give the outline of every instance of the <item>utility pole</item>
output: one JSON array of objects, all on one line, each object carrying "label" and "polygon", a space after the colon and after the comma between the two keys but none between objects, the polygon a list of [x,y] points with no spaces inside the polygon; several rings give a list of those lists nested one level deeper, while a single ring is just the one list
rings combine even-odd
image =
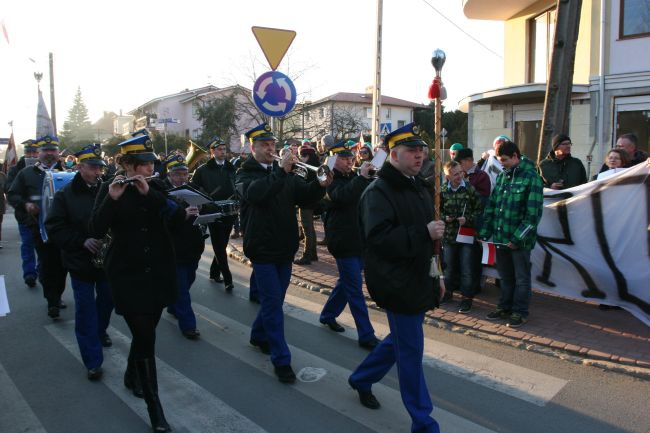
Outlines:
[{"label": "utility pole", "polygon": [[371,139],[373,148],[379,144],[379,130],[381,107],[381,67],[382,45],[382,31],[383,9],[383,0],[377,0],[377,26],[376,49],[375,80],[373,91],[373,101]]},{"label": "utility pole", "polygon": [[53,53],[49,52],[49,61],[50,83],[50,89],[51,115],[51,119],[54,129],[54,134],[58,136],[57,129],[56,117],[55,104],[54,79],[53,66]]},{"label": "utility pole", "polygon": [[552,136],[559,133],[569,134],[569,123],[571,108],[571,99],[573,80],[576,48],[579,30],[582,0],[557,0],[556,15],[556,22],[554,36],[553,51],[549,70],[541,132],[537,158],[538,164],[550,152]]}]

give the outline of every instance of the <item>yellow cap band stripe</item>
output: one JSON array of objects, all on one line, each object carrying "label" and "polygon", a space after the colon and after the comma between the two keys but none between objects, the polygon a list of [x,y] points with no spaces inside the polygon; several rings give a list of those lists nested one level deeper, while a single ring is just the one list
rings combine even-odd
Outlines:
[{"label": "yellow cap band stripe", "polygon": [[250,134],[249,138],[251,141],[256,137],[263,134],[268,133],[267,131],[262,129],[263,130],[255,131],[251,133]]},{"label": "yellow cap band stripe", "polygon": [[99,159],[100,158],[93,153],[85,153],[87,154],[82,154],[76,158],[80,162],[86,159],[92,158],[97,159]]},{"label": "yellow cap band stripe", "polygon": [[129,152],[143,151],[147,151],[144,145],[142,144],[135,144],[131,145],[121,146],[121,154],[125,154]]},{"label": "yellow cap band stripe", "polygon": [[415,135],[411,132],[404,132],[406,133],[399,134],[392,137],[391,138],[388,143],[389,149],[391,149],[394,147],[395,143],[406,138],[414,136]]},{"label": "yellow cap band stripe", "polygon": [[167,168],[168,169],[169,169],[177,165],[181,164],[182,163],[176,160],[175,160],[166,164]]}]

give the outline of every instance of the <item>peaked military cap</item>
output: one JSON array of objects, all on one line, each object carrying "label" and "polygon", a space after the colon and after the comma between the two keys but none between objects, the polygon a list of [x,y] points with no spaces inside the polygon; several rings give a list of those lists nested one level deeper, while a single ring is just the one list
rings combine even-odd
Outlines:
[{"label": "peaked military cap", "polygon": [[103,159],[101,155],[101,144],[89,144],[73,155],[77,158],[79,163],[85,163],[93,165],[107,166]]},{"label": "peaked military cap", "polygon": [[151,140],[147,134],[133,137],[119,144],[121,154],[133,156],[142,161],[148,162],[149,161],[156,161],[156,156],[153,151],[153,145]]},{"label": "peaked military cap", "polygon": [[178,170],[188,170],[188,166],[186,164],[185,158],[181,155],[177,154],[173,154],[164,161],[164,166],[168,172]]},{"label": "peaked military cap", "polygon": [[36,140],[36,146],[41,150],[58,150],[59,142],[58,138],[48,135],[46,135]]},{"label": "peaked military cap", "polygon": [[384,137],[384,141],[390,150],[397,146],[401,145],[414,146],[427,146],[420,136],[420,130],[419,126],[412,123],[410,123],[388,134]]},{"label": "peaked military cap", "polygon": [[271,129],[269,125],[265,123],[263,123],[245,133],[246,138],[252,143],[255,141],[270,140],[278,141],[277,139],[273,134]]},{"label": "peaked military cap", "polygon": [[350,143],[343,140],[335,143],[327,149],[331,156],[335,155],[344,157],[349,156],[353,156],[351,148]]}]

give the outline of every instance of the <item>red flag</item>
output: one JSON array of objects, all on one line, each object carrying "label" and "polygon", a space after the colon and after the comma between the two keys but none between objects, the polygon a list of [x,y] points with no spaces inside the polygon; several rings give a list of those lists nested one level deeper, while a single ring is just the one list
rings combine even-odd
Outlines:
[{"label": "red flag", "polygon": [[7,173],[9,169],[17,163],[17,156],[14,138],[13,132],[12,131],[6,151],[2,170]]},{"label": "red flag", "polygon": [[482,246],[482,264],[490,265],[490,266],[494,265],[496,256],[496,248],[494,243],[482,241],[484,242],[481,242]]},{"label": "red flag", "polygon": [[460,225],[459,230],[457,235],[456,242],[468,244],[473,244],[474,242],[476,231],[474,228],[465,227]]}]

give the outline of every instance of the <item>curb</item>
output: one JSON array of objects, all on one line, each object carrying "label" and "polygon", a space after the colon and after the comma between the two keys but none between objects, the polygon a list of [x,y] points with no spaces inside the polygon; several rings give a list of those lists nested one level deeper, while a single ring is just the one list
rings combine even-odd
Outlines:
[{"label": "curb", "polygon": [[[610,355],[579,346],[555,342],[551,340],[534,342],[530,340],[501,335],[508,332],[516,333],[520,331],[507,331],[491,332],[479,329],[486,326],[482,324],[459,323],[463,320],[449,320],[444,318],[444,313],[438,313],[430,311],[425,314],[424,323],[440,329],[469,336],[548,356],[581,365],[594,367],[650,381],[650,363]],[[292,276],[290,280],[291,284],[328,296],[334,288]],[[235,245],[229,244],[228,256],[250,267],[251,263]],[[366,303],[369,308],[379,311],[383,311],[373,300],[366,296]]]}]

